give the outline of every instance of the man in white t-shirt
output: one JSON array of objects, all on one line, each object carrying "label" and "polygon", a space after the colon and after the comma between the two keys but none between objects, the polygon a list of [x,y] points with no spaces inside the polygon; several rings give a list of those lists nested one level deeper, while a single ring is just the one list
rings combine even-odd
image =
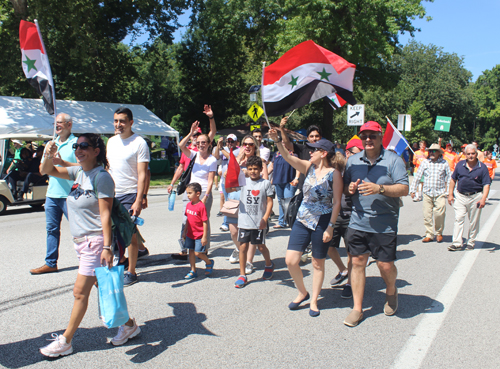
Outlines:
[{"label": "man in white t-shirt", "polygon": [[269,163],[270,153],[270,149],[264,146],[262,142],[263,138],[262,132],[260,128],[257,128],[252,131],[252,135],[257,141],[259,145],[260,156],[265,162],[267,164]]},{"label": "man in white t-shirt", "polygon": [[[119,107],[114,114],[114,121],[115,135],[108,140],[107,147],[107,157],[109,164],[109,171],[115,183],[115,196],[133,216],[139,216],[142,210],[143,199],[146,195],[145,192],[147,177],[148,165],[150,158],[149,150],[146,141],[141,137],[132,131],[133,117],[131,110],[124,107]],[[137,275],[135,269],[138,256],[138,244],[137,235],[134,235],[131,243],[128,249],[128,269],[125,273],[124,280],[124,285],[130,285],[137,282]]]}]

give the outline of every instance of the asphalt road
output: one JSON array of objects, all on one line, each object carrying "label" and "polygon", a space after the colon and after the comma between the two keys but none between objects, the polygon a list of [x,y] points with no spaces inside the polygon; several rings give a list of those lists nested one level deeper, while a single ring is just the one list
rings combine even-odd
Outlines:
[{"label": "asphalt road", "polygon": [[[78,261],[72,245],[67,220],[63,221],[58,274],[30,276],[29,269],[43,265],[45,253],[45,213],[27,208],[12,208],[0,220],[2,262],[0,308],[0,365],[10,368],[127,367],[175,367],[179,368],[240,367],[298,368],[303,367],[355,368],[500,368],[499,345],[500,310],[498,297],[500,292],[499,244],[500,186],[497,179],[492,186],[494,192],[482,213],[480,240],[475,251],[447,252],[453,228],[453,209],[448,205],[444,242],[423,244],[424,229],[421,202],[413,203],[409,197],[405,197],[399,224],[398,268],[399,310],[394,317],[383,315],[385,289],[374,262],[367,269],[367,282],[364,302],[365,318],[358,327],[349,328],[342,324],[352,307],[352,301],[340,298],[341,288],[330,288],[329,280],[338,273],[333,263],[327,260],[327,272],[319,305],[321,316],[310,318],[307,303],[299,311],[289,311],[286,305],[297,296],[284,261],[289,230],[274,230],[269,234],[268,245],[277,268],[272,281],[261,280],[264,262],[260,254],[255,257],[256,272],[249,276],[250,283],[243,289],[234,289],[239,267],[227,260],[233,249],[228,232],[217,231],[222,219],[212,215],[212,246],[210,254],[216,261],[213,275],[186,282],[182,279],[189,269],[187,264],[172,261],[170,254],[179,251],[177,242],[181,220],[181,203],[179,198],[173,213],[167,210],[166,189],[153,189],[150,194],[150,207],[141,214],[146,224],[141,228],[152,256],[139,261],[139,283],[125,289],[129,311],[141,326],[142,334],[119,348],[107,343],[116,332],[103,327],[98,317],[96,291],[92,292],[87,313],[73,340],[74,354],[58,359],[45,359],[37,349],[47,344],[51,333],[62,333],[67,325],[73,301],[72,287],[76,277]],[[312,284],[312,266],[307,262],[303,268],[306,286],[310,289]],[[219,194],[215,193],[213,211],[217,208]],[[345,257],[343,246],[339,252]]]}]

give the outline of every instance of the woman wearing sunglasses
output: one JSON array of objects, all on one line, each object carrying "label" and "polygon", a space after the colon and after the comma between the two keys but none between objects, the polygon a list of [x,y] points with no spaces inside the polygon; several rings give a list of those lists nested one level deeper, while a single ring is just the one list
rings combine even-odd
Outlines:
[{"label": "woman wearing sunglasses", "polygon": [[[105,265],[112,266],[113,262],[113,254],[111,250],[112,235],[111,226],[111,211],[114,197],[115,185],[109,173],[105,170],[108,165],[105,146],[103,141],[98,135],[88,133],[80,136],[73,146],[79,166],[59,167],[54,166],[53,159],[57,152],[57,145],[53,142],[48,142],[45,152],[45,159],[41,166],[41,173],[63,179],[75,181],[67,198],[68,219],[79,261],[79,269],[73,292],[75,299],[69,323],[63,335],[52,334],[55,341],[39,350],[42,354],[49,357],[56,357],[73,353],[72,339],[87,310],[88,301],[92,286],[96,283],[95,268]],[[134,337],[140,333],[140,328],[136,325],[135,320],[131,318],[125,325],[120,327],[118,333],[110,342],[114,345],[122,345],[129,339]]]},{"label": "woman wearing sunglasses", "polygon": [[[291,155],[279,139],[276,130],[272,129],[269,133],[269,137],[276,142],[278,149],[285,160],[306,177],[303,186],[303,200],[299,208],[296,220],[292,227],[286,254],[286,262],[291,276],[298,290],[298,295],[288,306],[290,310],[297,310],[301,303],[311,298],[309,315],[313,317],[320,316],[317,301],[323,284],[325,267],[325,259],[332,239],[334,225],[340,210],[343,187],[342,174],[334,169],[332,161],[335,155],[334,144],[323,138],[314,143],[306,143],[312,150],[309,161],[300,159]],[[304,285],[303,275],[299,265],[302,254],[309,243],[312,243],[312,254],[313,276],[312,296],[310,296]]]}]

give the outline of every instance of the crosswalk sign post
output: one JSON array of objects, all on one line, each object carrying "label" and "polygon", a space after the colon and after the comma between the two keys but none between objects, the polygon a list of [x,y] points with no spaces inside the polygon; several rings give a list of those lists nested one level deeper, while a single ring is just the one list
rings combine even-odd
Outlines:
[{"label": "crosswalk sign post", "polygon": [[262,108],[258,105],[255,102],[246,113],[256,122],[257,122],[260,117],[264,112]]}]

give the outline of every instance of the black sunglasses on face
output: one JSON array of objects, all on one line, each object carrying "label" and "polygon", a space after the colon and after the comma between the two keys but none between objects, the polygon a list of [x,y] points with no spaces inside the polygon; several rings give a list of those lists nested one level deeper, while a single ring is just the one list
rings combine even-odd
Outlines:
[{"label": "black sunglasses on face", "polygon": [[313,152],[321,151],[325,151],[323,149],[319,148],[314,148]]},{"label": "black sunglasses on face", "polygon": [[360,133],[359,138],[362,140],[367,140],[365,139],[370,138],[370,140],[374,140],[378,137],[380,136],[376,134],[363,135],[361,134]]},{"label": "black sunglasses on face", "polygon": [[75,151],[80,147],[81,150],[87,150],[87,149],[92,146],[87,142],[83,142],[79,144],[78,143],[74,143],[72,146],[73,150],[75,150]]}]

